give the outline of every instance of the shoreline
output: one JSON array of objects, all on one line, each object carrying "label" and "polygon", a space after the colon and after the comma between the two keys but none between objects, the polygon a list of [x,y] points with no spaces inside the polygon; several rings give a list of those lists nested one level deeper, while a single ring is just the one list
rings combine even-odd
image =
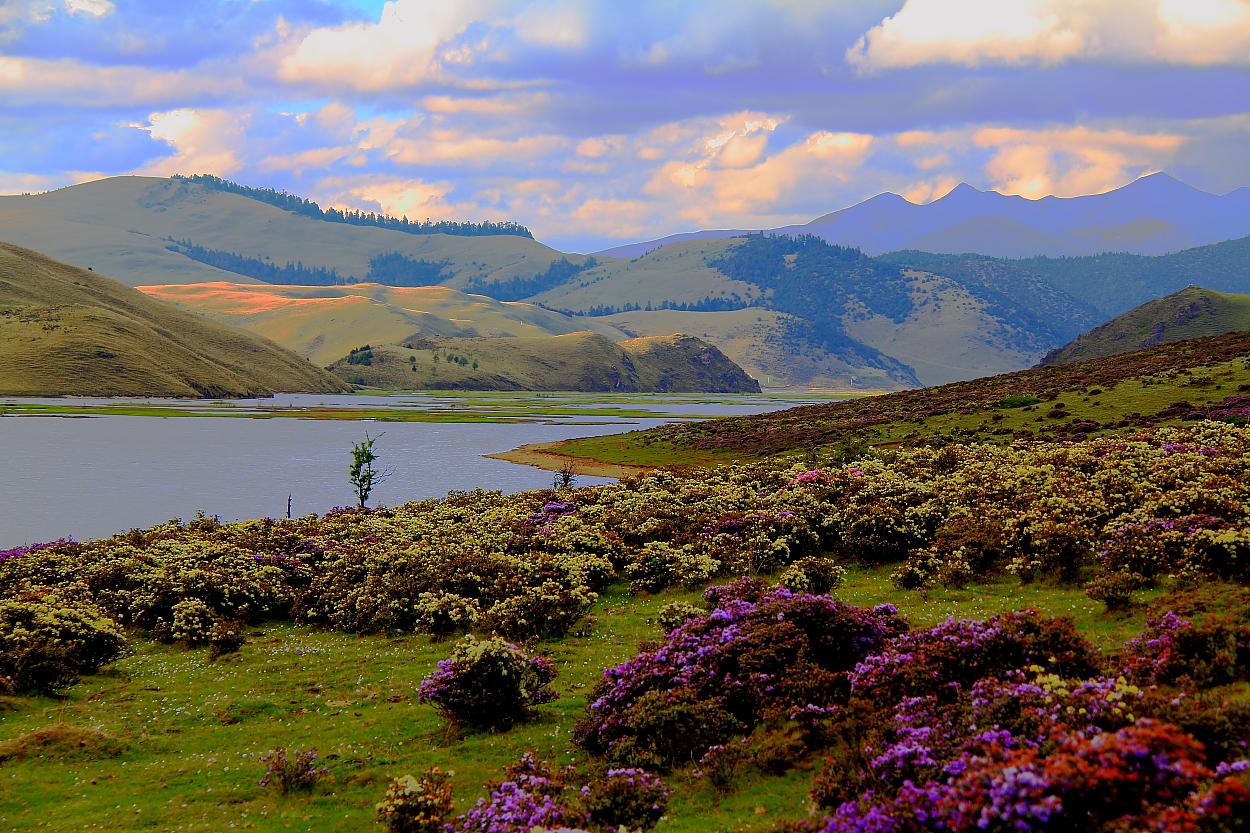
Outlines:
[{"label": "shoreline", "polygon": [[561,445],[559,441],[523,445],[511,450],[481,456],[496,459],[549,471],[558,472],[571,461],[573,465],[573,472],[578,475],[617,478],[622,478],[654,471],[656,467],[607,463],[584,457],[577,457],[558,453],[550,449]]}]

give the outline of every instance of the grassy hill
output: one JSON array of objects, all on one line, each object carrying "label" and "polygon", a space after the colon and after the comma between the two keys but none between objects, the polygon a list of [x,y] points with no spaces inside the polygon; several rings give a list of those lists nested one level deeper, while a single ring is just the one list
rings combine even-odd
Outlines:
[{"label": "grassy hill", "polygon": [[[591,468],[595,462],[641,466],[707,463],[753,456],[808,453],[823,449],[836,454],[859,454],[873,448],[970,442],[1007,443],[1017,439],[1082,438],[1127,429],[1213,418],[1242,425],[1250,420],[1250,332],[1239,332],[1165,344],[1143,350],[1077,363],[1043,367],[945,385],[823,405],[806,406],[752,417],[735,417],[609,437],[574,440],[537,449],[551,464],[572,456]],[[535,448],[520,456],[533,464]]]},{"label": "grassy hill", "polygon": [[0,243],[0,392],[14,395],[210,396],[266,395],[275,392],[330,392],[348,389],[346,385],[298,356],[265,339],[182,311],[112,280],[15,246]]},{"label": "grassy hill", "polygon": [[187,257],[172,241],[185,241],[203,247],[281,265],[291,261],[335,270],[340,276],[363,278],[368,274],[371,257],[394,252],[414,260],[444,264],[454,286],[476,279],[491,282],[539,274],[565,256],[531,239],[514,235],[466,237],[443,234],[414,235],[387,229],[334,223],[294,213],[253,198],[182,179],[127,176],[108,178],[37,195],[0,197],[0,228],[6,241],[40,251],[57,259],[107,274],[131,284],[194,283],[217,280],[252,282],[248,277]]},{"label": "grassy hill", "polygon": [[466,294],[449,287],[389,287],[378,284],[320,287],[213,282],[204,284],[139,286],[144,293],[249,330],[269,338],[323,366],[347,356],[350,349],[365,344],[395,344],[420,337],[535,337],[592,330],[619,341],[629,336],[599,319],[577,319],[527,303],[497,301],[486,296]]},{"label": "grassy hill", "polygon": [[331,366],[332,372],[355,384],[395,389],[510,390],[560,390],[630,392],[759,392],[759,385],[717,349],[697,338],[679,335],[637,338],[616,343],[600,334],[583,332],[555,336],[507,338],[423,338],[402,344],[357,349]]},{"label": "grassy hill", "polygon": [[1071,343],[1048,354],[1042,361],[1043,365],[1069,364],[1172,342],[1250,329],[1250,295],[1222,293],[1191,286],[1165,297],[1144,304],[1080,336]]}]

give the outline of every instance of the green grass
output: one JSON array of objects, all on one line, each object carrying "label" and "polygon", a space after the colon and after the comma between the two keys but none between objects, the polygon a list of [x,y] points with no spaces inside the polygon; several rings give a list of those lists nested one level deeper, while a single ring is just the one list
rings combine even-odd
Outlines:
[{"label": "green grass", "polygon": [[[61,726],[104,734],[101,745],[122,747],[118,757],[59,754],[0,763],[0,817],[4,830],[317,831],[321,832],[373,830],[373,808],[390,777],[436,764],[456,771],[457,800],[463,809],[482,793],[481,786],[527,749],[557,764],[585,762],[569,734],[603,668],[631,657],[641,640],[659,635],[651,619],[668,601],[697,599],[695,593],[669,593],[635,599],[618,586],[602,596],[587,633],[544,645],[558,661],[560,700],[540,708],[537,721],[503,733],[454,736],[430,707],[414,703],[415,686],[451,648],[423,637],[359,637],[280,624],[256,627],[241,653],[210,663],[203,653],[134,640],[134,653],[71,689],[65,699],[9,698],[0,703],[0,749],[35,731]],[[949,615],[976,616],[1028,606],[1075,617],[1079,628],[1100,647],[1112,648],[1141,629],[1142,613],[1108,616],[1076,589],[1028,586],[1005,580],[964,590],[941,590],[924,596],[892,587],[886,569],[855,569],[838,595],[856,604],[895,603],[917,625],[928,625]],[[658,833],[694,831],[764,831],[783,819],[804,816],[812,771],[803,767],[779,777],[748,774],[734,793],[723,799],[685,772],[668,778],[675,797]],[[256,756],[276,746],[318,747],[332,774],[325,785],[310,794],[283,796],[257,785],[262,769]]]}]

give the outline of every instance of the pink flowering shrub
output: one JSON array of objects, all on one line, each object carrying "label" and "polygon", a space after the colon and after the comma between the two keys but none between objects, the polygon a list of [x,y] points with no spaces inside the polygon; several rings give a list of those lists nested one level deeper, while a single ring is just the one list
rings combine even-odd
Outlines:
[{"label": "pink flowering shrub", "polygon": [[554,664],[545,657],[529,655],[517,646],[498,638],[480,640],[470,635],[456,645],[450,658],[439,661],[437,670],[421,682],[418,691],[419,702],[433,704],[452,724],[471,729],[490,729],[505,728],[531,716],[533,707],[556,699],[557,695],[549,686],[556,676]]}]

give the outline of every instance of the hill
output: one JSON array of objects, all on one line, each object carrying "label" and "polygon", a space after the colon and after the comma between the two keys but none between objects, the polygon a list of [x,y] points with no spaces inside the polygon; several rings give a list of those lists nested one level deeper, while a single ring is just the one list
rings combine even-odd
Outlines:
[{"label": "hill", "polygon": [[679,335],[632,339],[616,343],[597,333],[581,332],[555,336],[508,338],[424,338],[398,345],[362,346],[331,366],[331,371],[354,384],[395,389],[493,390],[549,390],[633,392],[700,392],[733,393],[760,392],[759,384],[714,347],[694,337]]},{"label": "hill", "polygon": [[[745,237],[675,242],[629,261],[604,261],[580,274],[575,281],[551,288],[534,299],[549,306],[577,313],[608,313],[615,324],[627,313],[645,333],[655,326],[637,313],[656,312],[658,296],[688,312],[708,312],[708,320],[735,306],[760,318],[741,361],[759,375],[781,379],[786,383],[893,388],[939,383],[1030,366],[1048,350],[1096,323],[1100,316],[1090,307],[1034,275],[948,274],[869,257],[857,249],[832,245],[814,236],[750,235]],[[690,331],[710,333],[723,328],[709,323]]]},{"label": "hill", "polygon": [[[1001,257],[1094,255],[1105,251],[1155,255],[1250,235],[1250,188],[1242,188],[1220,197],[1196,189],[1160,172],[1105,193],[1071,198],[1045,197],[1037,200],[980,190],[963,183],[938,200],[921,205],[888,192],[805,223],[771,230],[783,234],[813,234],[831,243],[858,246],[872,255],[906,248],[944,253],[974,252]],[[603,256],[636,257],[670,242],[739,236],[744,231],[717,230],[681,234],[647,242],[615,247],[599,253]]]},{"label": "hill", "polygon": [[482,295],[470,295],[448,287],[390,287],[371,283],[326,287],[248,284],[213,282],[200,284],[139,286],[142,292],[269,338],[323,366],[345,357],[351,349],[367,342],[376,345],[393,344],[424,337],[536,337],[592,330],[619,341],[630,336],[597,318],[574,318],[527,303],[501,302]]},{"label": "hill", "polygon": [[[411,281],[414,271],[421,283],[440,283],[423,276],[444,273],[455,286],[476,280],[487,284],[540,275],[566,256],[527,237],[511,233],[476,236],[407,233],[390,228],[329,221],[264,201],[262,189],[238,192],[190,179],[125,176],[99,180],[36,195],[0,196],[0,228],[6,241],[40,251],[57,259],[104,273],[130,284],[191,283],[218,280],[260,282],[245,272],[297,264],[331,270],[342,279],[369,277],[372,259],[389,254],[399,256],[374,263],[373,269],[391,273],[398,282]],[[572,254],[568,258],[579,263],[585,259]]]},{"label": "hill", "polygon": [[1250,329],[1250,295],[1222,293],[1191,286],[1165,297],[1144,304],[1082,335],[1069,344],[1050,353],[1042,361],[1042,365],[1061,365],[1075,363],[1172,342]]},{"label": "hill", "polygon": [[0,243],[0,392],[11,395],[169,396],[254,396],[282,392],[335,392],[349,389],[346,385],[293,353],[255,335],[203,319],[149,297],[125,285],[19,247]]},{"label": "hill", "polygon": [[1003,286],[1038,281],[1059,292],[1077,299],[1106,319],[1152,299],[1195,285],[1226,292],[1250,292],[1250,236],[1157,256],[1113,253],[1084,257],[1005,259],[973,254],[947,255],[908,250],[890,253],[877,258],[892,264],[937,272],[957,280],[991,280]]},{"label": "hill", "polygon": [[575,440],[520,452],[515,459],[546,464],[573,456],[591,467],[596,462],[642,466],[692,464],[755,456],[825,452],[855,456],[873,448],[972,442],[1003,443],[1018,439],[1078,439],[1113,431],[1212,418],[1239,424],[1250,422],[1250,331],[1238,332],[1164,344],[1143,350],[1070,364],[1043,367],[924,389],[902,391],[869,398],[795,408],[752,417],[734,417],[603,438]]}]

